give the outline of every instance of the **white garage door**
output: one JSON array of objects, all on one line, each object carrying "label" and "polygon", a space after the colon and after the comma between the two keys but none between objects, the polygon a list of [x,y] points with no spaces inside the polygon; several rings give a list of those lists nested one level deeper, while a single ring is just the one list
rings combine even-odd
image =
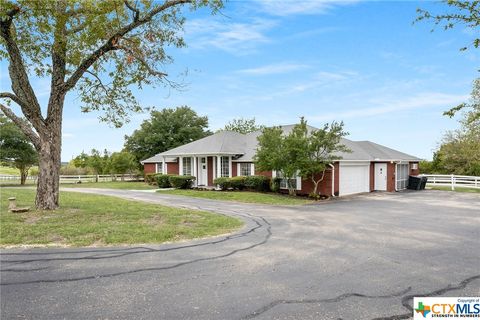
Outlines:
[{"label": "white garage door", "polygon": [[358,193],[366,192],[370,192],[369,183],[369,179],[370,163],[340,163],[339,190],[339,195],[341,196]]}]

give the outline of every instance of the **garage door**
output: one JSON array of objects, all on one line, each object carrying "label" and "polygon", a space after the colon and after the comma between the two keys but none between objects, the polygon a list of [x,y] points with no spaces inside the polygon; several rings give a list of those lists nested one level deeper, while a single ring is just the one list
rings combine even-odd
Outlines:
[{"label": "garage door", "polygon": [[370,191],[369,185],[369,181],[370,163],[340,163],[339,188],[339,195],[341,196],[358,193],[366,192]]}]

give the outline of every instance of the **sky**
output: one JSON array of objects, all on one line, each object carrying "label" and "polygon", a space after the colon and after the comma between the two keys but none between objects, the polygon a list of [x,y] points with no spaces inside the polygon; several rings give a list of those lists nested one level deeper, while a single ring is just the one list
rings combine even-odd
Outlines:
[{"label": "sky", "polygon": [[[334,2],[330,1],[290,0],[268,1],[247,0],[227,2],[222,12],[213,16],[205,9],[188,13],[184,36],[188,47],[169,51],[176,61],[165,68],[173,80],[184,79],[185,88],[181,90],[145,87],[134,92],[141,105],[158,109],[187,105],[199,114],[208,116],[210,129],[216,131],[235,118],[255,118],[257,123],[269,126],[297,123],[302,115],[310,125],[320,127],[326,122],[343,121],[350,140],[369,140],[429,160],[446,131],[459,128],[458,119],[451,119],[442,115],[444,111],[468,99],[473,79],[478,76],[480,49],[470,48],[464,52],[458,49],[470,44],[474,37],[473,31],[461,26],[451,30],[435,29],[432,22],[414,23],[417,8],[427,9],[433,12],[446,12],[446,5],[438,2],[356,1]],[[94,149],[116,151],[122,150],[125,135],[130,135],[150,114],[132,114],[129,123],[118,129],[99,121],[96,113],[81,113],[78,94],[72,91],[66,98],[63,126],[62,161],[68,161],[83,151]],[[39,79],[32,76],[31,80],[41,103],[46,105],[49,92],[49,79]],[[10,90],[6,60],[0,62],[0,90]]]}]

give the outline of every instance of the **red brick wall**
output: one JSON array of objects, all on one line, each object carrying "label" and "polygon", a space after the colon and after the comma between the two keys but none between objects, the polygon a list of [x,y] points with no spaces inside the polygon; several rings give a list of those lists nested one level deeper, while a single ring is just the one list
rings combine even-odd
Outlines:
[{"label": "red brick wall", "polygon": [[262,175],[267,177],[272,178],[272,171],[259,171],[255,170],[255,175]]},{"label": "red brick wall", "polygon": [[209,186],[213,186],[213,178],[214,174],[213,169],[213,157],[208,157],[207,160],[207,172],[208,178],[207,176]]},{"label": "red brick wall", "polygon": [[[331,194],[332,178],[332,171],[333,170],[329,169],[325,172],[325,175],[323,179],[319,184],[317,190],[317,192],[321,195],[326,195],[330,196]],[[296,192],[299,194],[307,194],[311,193],[314,189],[314,184],[312,180],[310,179],[302,179],[302,189]],[[317,179],[321,178],[321,174],[315,175],[315,179]]]},{"label": "red brick wall", "polygon": [[169,174],[173,174],[178,175],[179,173],[179,163],[177,162],[167,162],[167,173]]},{"label": "red brick wall", "polygon": [[[410,162],[409,165],[409,175],[415,176],[420,174],[419,167],[419,166],[418,162]],[[417,169],[412,169],[412,165],[415,164],[417,164]]]},{"label": "red brick wall", "polygon": [[396,191],[395,190],[395,170],[396,166],[395,163],[387,163],[387,191],[392,192]]},{"label": "red brick wall", "polygon": [[144,166],[144,172],[145,174],[154,173],[156,172],[156,164],[154,163],[145,163]]},{"label": "red brick wall", "polygon": [[237,170],[237,162],[233,162],[232,160],[232,169],[231,167],[232,173],[232,177],[234,177],[238,175]]}]

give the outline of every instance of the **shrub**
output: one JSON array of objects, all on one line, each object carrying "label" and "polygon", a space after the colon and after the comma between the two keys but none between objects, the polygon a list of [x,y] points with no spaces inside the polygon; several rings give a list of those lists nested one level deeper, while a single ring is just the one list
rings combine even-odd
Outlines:
[{"label": "shrub", "polygon": [[155,176],[156,182],[159,188],[169,188],[171,187],[170,180],[169,182],[170,175],[164,174],[156,174]]},{"label": "shrub", "polygon": [[270,186],[272,192],[278,193],[280,189],[280,184],[282,179],[278,177],[274,177],[276,178],[271,179]]},{"label": "shrub", "polygon": [[155,183],[155,175],[157,174],[153,173],[148,173],[144,175],[144,179],[145,183],[149,184],[151,185]]},{"label": "shrub", "polygon": [[222,190],[226,190],[231,187],[231,183],[230,178],[226,177],[219,177],[214,180],[214,184],[219,186],[218,187]]},{"label": "shrub", "polygon": [[234,189],[235,190],[243,190],[245,187],[245,181],[246,177],[244,176],[237,176],[229,179],[230,181],[230,187]]},{"label": "shrub", "polygon": [[249,176],[245,177],[245,187],[252,190],[259,191],[269,191],[270,189],[270,179],[267,177],[259,175],[255,175],[253,176]]},{"label": "shrub", "polygon": [[194,176],[182,175],[169,175],[169,180],[170,184],[173,188],[180,189],[190,189],[192,186],[193,182],[196,178]]}]

